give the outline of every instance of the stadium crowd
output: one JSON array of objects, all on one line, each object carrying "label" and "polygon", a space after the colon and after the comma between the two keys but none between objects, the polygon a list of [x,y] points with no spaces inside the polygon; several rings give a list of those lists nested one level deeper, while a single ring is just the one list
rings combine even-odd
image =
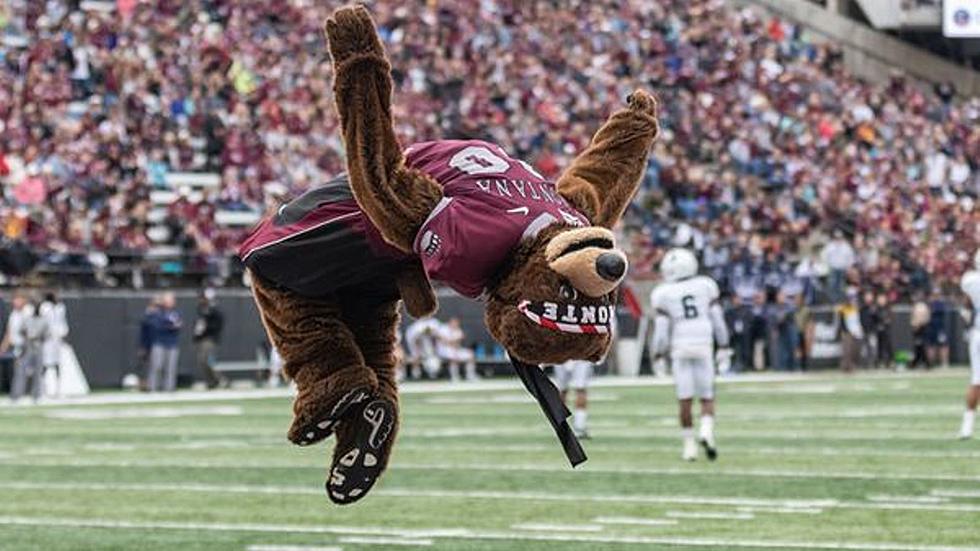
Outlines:
[{"label": "stadium crowd", "polygon": [[[959,276],[978,242],[976,197],[980,174],[980,98],[958,100],[949,85],[928,89],[897,74],[888,83],[870,84],[847,73],[837,46],[811,40],[802,27],[714,0],[570,1],[559,11],[549,1],[441,0],[437,2],[378,2],[372,7],[394,67],[396,120],[402,143],[459,136],[490,139],[554,177],[587,143],[592,131],[637,85],[654,89],[662,100],[663,133],[625,230],[632,244],[637,276],[652,271],[662,251],[671,243],[693,244],[730,291],[748,296],[773,285],[808,293],[808,281],[823,281],[828,294],[840,298],[847,283],[874,286],[896,299],[914,290],[944,285]],[[0,5],[0,173],[4,184],[0,214],[6,239],[23,241],[55,260],[94,250],[145,254],[156,242],[175,245],[200,262],[229,256],[245,229],[216,223],[219,211],[263,211],[281,198],[323,181],[343,168],[343,149],[337,135],[321,21],[335,3],[306,0],[238,2],[227,0],[81,2],[14,0]],[[168,173],[206,171],[220,174],[221,184],[198,200],[188,189],[177,189],[160,233],[153,231],[151,191],[168,188]]]}]

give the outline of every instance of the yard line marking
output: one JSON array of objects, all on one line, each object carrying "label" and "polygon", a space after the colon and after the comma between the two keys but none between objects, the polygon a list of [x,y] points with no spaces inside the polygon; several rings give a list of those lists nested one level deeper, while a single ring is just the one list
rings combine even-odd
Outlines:
[{"label": "yard line marking", "polygon": [[980,490],[967,490],[945,489],[933,489],[930,493],[935,496],[954,498],[980,498]]},{"label": "yard line marking", "polygon": [[[602,467],[586,466],[578,470],[576,474],[621,474],[625,475],[737,477],[760,478],[836,479],[855,480],[924,480],[950,482],[980,482],[980,475],[927,474],[907,473],[880,473],[868,471],[826,471],[726,468],[673,467],[645,468],[620,466]],[[232,462],[223,461],[125,460],[51,459],[41,458],[28,462],[0,458],[0,465],[14,466],[81,467],[110,467],[139,469],[165,467],[211,469],[242,469],[253,468],[276,469],[313,469],[322,470],[321,466],[306,463]],[[530,472],[555,473],[557,469],[536,464],[482,464],[401,463],[390,466],[388,470],[440,470],[447,471]]]},{"label": "yard line marking", "polygon": [[678,524],[678,520],[674,519],[645,518],[635,517],[606,516],[602,516],[593,518],[593,522],[601,524],[626,525],[653,526],[670,526]]},{"label": "yard line marking", "polygon": [[432,539],[406,539],[396,538],[374,537],[350,536],[337,538],[340,543],[379,545],[412,546],[430,546],[434,543]]},{"label": "yard line marking", "polygon": [[[840,501],[831,499],[798,500],[709,496],[643,495],[595,495],[527,492],[469,491],[384,488],[372,492],[377,497],[402,498],[473,499],[493,500],[619,503],[637,503],[671,505],[708,505],[766,509],[777,509],[781,512],[796,512],[805,513],[821,509],[903,510],[915,511],[980,512],[980,505],[885,502]],[[323,489],[315,486],[228,485],[188,483],[64,483],[11,481],[0,483],[0,489],[17,490],[177,492],[188,492],[268,495],[300,495],[323,496]]]},{"label": "yard line marking", "polygon": [[[427,404],[450,405],[497,404],[505,404],[522,403],[535,404],[534,398],[525,392],[523,393],[503,394],[491,395],[480,397],[462,397],[440,396],[428,398],[423,401]],[[589,400],[593,402],[616,402],[620,399],[620,395],[614,393],[602,392],[596,392],[594,398],[590,392]]]},{"label": "yard line marking", "polygon": [[100,528],[138,530],[166,529],[171,530],[331,534],[390,535],[404,538],[409,537],[437,539],[459,539],[519,541],[568,542],[604,544],[665,545],[714,548],[727,547],[778,549],[802,549],[852,551],[980,551],[980,547],[964,547],[887,543],[787,541],[704,538],[631,536],[612,536],[597,534],[571,534],[506,531],[481,531],[465,529],[445,530],[407,530],[376,527],[340,527],[320,526],[253,524],[112,521],[100,519],[73,519],[65,518],[0,516],[0,524],[26,526]]},{"label": "yard line marking", "polygon": [[543,531],[552,532],[600,532],[604,529],[601,525],[587,524],[562,524],[540,523],[521,523],[512,525],[511,528],[517,530]]},{"label": "yard line marking", "polygon": [[[86,396],[48,399],[37,405],[24,402],[12,403],[8,398],[0,399],[0,409],[20,410],[75,405],[135,404],[206,401],[212,402],[294,397],[295,391],[289,387],[272,389],[225,390],[203,391],[179,391],[167,394],[111,393],[99,393]],[[818,383],[824,381],[842,385],[842,390],[848,390],[846,383],[842,383],[837,373],[814,374],[804,373],[787,374],[742,374],[735,378],[724,378],[718,381],[720,387],[740,387],[744,385],[759,384],[758,391],[768,395],[781,392],[784,387],[793,388],[802,384]],[[426,382],[413,382],[398,389],[401,394],[482,393],[490,391],[514,391],[521,388],[518,379],[456,383],[442,381]],[[604,376],[592,382],[593,388],[617,388],[670,387],[674,386],[673,378]],[[923,380],[962,378],[961,369],[925,374],[892,373],[872,374],[863,374],[853,381],[887,382],[893,385],[899,385],[910,379]],[[791,383],[784,386],[763,386],[774,383]]]},{"label": "yard line marking", "polygon": [[246,549],[246,551],[342,551],[342,547],[329,546],[327,547],[319,546],[285,545],[249,545]]},{"label": "yard line marking", "polygon": [[880,502],[918,503],[945,503],[949,501],[948,499],[938,496],[910,496],[888,495],[868,495],[867,499],[871,501]]},{"label": "yard line marking", "polygon": [[46,410],[43,415],[48,418],[72,420],[99,420],[122,419],[155,418],[174,418],[192,416],[239,416],[244,414],[243,408],[236,406],[192,407],[118,408],[67,408]]},{"label": "yard line marking", "polygon": [[672,511],[668,511],[665,513],[668,518],[683,519],[698,519],[721,520],[750,520],[755,518],[754,514],[748,513],[711,512]]},{"label": "yard line marking", "polygon": [[770,507],[748,506],[744,506],[740,507],[737,507],[737,511],[749,513],[762,513],[785,514],[808,514],[813,515],[823,513],[823,509],[819,508],[787,507]]}]

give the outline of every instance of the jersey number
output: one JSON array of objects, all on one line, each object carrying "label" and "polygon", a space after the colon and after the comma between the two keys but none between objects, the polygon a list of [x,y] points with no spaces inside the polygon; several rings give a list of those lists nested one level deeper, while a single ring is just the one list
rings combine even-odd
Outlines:
[{"label": "jersey number", "polygon": [[684,313],[684,317],[687,319],[694,319],[698,317],[698,310],[695,304],[695,297],[691,295],[687,295],[682,298],[681,302],[683,307]]}]

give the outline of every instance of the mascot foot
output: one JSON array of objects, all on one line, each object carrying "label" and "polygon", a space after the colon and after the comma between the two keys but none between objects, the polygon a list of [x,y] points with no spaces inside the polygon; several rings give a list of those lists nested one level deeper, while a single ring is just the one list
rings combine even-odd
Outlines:
[{"label": "mascot foot", "polygon": [[[287,436],[290,441],[301,446],[309,446],[330,436],[339,422],[354,412],[373,395],[377,386],[377,380],[372,371],[363,369],[364,377],[335,377],[318,381],[305,391],[301,390],[294,405],[294,419]],[[343,382],[344,386],[328,384],[331,380],[336,383]]]},{"label": "mascot foot", "polygon": [[365,406],[359,415],[344,420],[338,430],[338,440],[334,453],[333,463],[325,485],[328,496],[334,504],[343,505],[354,503],[368,493],[386,467],[394,439],[397,425],[397,405],[383,398],[371,402]]}]

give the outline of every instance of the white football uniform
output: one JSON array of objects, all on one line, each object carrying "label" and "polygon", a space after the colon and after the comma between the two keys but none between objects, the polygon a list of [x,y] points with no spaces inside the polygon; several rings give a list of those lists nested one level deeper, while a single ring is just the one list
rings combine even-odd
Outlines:
[{"label": "white football uniform", "polygon": [[586,390],[589,386],[593,373],[593,364],[585,360],[570,360],[560,364],[554,365],[554,377],[557,388],[561,391],[565,391],[570,389],[577,390]]},{"label": "white football uniform", "polygon": [[970,363],[971,367],[971,385],[980,385],[980,271],[970,270],[963,275],[961,282],[961,289],[969,298],[971,302],[973,313],[973,318],[968,335]]},{"label": "white football uniform", "polygon": [[655,315],[653,350],[656,355],[669,354],[673,371],[678,399],[712,399],[714,394],[714,344],[724,347],[728,346],[729,337],[722,310],[719,303],[720,291],[715,281],[706,276],[696,276],[662,284],[651,292],[651,302]]}]

